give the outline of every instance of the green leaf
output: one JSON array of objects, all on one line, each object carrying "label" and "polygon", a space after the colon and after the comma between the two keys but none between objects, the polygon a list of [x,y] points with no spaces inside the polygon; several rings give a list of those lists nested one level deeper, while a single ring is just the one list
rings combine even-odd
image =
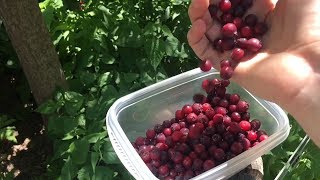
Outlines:
[{"label": "green leaf", "polygon": [[135,81],[139,76],[139,74],[133,73],[124,73],[124,80],[128,83]]},{"label": "green leaf", "polygon": [[92,172],[93,174],[91,167],[88,165],[83,167],[78,171],[77,175],[78,174],[77,178],[80,180],[86,180],[90,179]]},{"label": "green leaf", "polygon": [[153,68],[156,69],[160,63],[165,53],[165,44],[163,40],[155,37],[151,38],[153,39],[149,39],[147,40],[145,45],[144,48],[150,60],[150,62]]},{"label": "green leaf", "polygon": [[103,56],[101,60],[103,60],[101,61],[108,65],[110,64],[114,64],[115,60],[116,59],[112,56],[108,54],[107,54]]},{"label": "green leaf", "polygon": [[10,118],[6,115],[0,115],[0,129],[4,127],[8,126],[17,120]]},{"label": "green leaf", "polygon": [[172,36],[169,36],[166,40],[166,52],[168,56],[174,56],[176,52],[177,48],[178,50],[179,41],[176,37]]},{"label": "green leaf", "polygon": [[6,140],[11,141],[15,143],[17,143],[17,141],[16,136],[18,135],[15,130],[15,127],[11,127],[10,126],[2,128],[0,130],[0,140]]},{"label": "green leaf", "polygon": [[86,86],[88,86],[92,84],[96,79],[96,74],[91,73],[87,72],[81,72],[80,75],[80,79],[82,83]]},{"label": "green leaf", "polygon": [[46,102],[40,105],[36,110],[38,112],[42,114],[45,114],[46,115],[54,113],[57,109],[58,108],[56,102],[54,102],[54,101],[50,99],[51,100],[49,100]]},{"label": "green leaf", "polygon": [[117,33],[118,37],[118,38],[116,41],[116,45],[123,47],[132,47],[137,48],[142,46],[142,42],[141,30],[138,24],[134,22],[131,22],[123,21],[120,26]]},{"label": "green leaf", "polygon": [[86,138],[89,143],[95,143],[99,140],[104,138],[108,135],[107,134],[106,132],[99,132],[101,133],[96,133],[85,136],[84,138]]},{"label": "green leaf", "polygon": [[65,101],[66,99],[65,105],[64,107],[66,111],[69,115],[73,115],[77,113],[80,109],[82,106],[84,101],[84,97],[80,94],[75,92],[68,91],[70,92],[65,92],[64,95]]},{"label": "green leaf", "polygon": [[96,170],[94,177],[95,180],[112,180],[114,175],[114,172],[110,167],[106,166],[98,166],[97,165]]},{"label": "green leaf", "polygon": [[66,161],[61,170],[61,172],[60,179],[65,180],[71,180],[75,177],[77,172],[77,168],[75,167],[71,158],[69,156],[67,160],[68,161]]},{"label": "green leaf", "polygon": [[72,161],[77,164],[82,164],[86,162],[87,157],[89,149],[89,142],[85,139],[79,139],[81,140],[77,140],[72,143],[71,144],[69,148],[69,153],[70,151]]},{"label": "green leaf", "polygon": [[121,162],[118,157],[116,153],[115,153],[113,149],[110,141],[106,141],[108,142],[104,145],[103,157],[103,161],[104,159],[105,163],[110,164],[120,164]]},{"label": "green leaf", "polygon": [[43,16],[48,29],[50,29],[52,20],[53,20],[53,15],[54,9],[50,6],[48,7],[44,10],[42,14]]},{"label": "green leaf", "polygon": [[71,118],[67,116],[63,116],[53,115],[55,116],[50,116],[48,122],[48,131],[50,135],[55,135],[60,136],[64,135],[65,132],[64,127],[64,122],[69,120]]},{"label": "green leaf", "polygon": [[62,118],[64,119],[62,120],[64,125],[64,133],[68,133],[73,130],[78,126],[78,119],[74,118],[75,117],[66,116]]},{"label": "green leaf", "polygon": [[91,164],[93,171],[93,173],[95,173],[95,169],[98,161],[100,157],[99,155],[100,154],[96,152],[92,152],[91,155]]},{"label": "green leaf", "polygon": [[110,72],[105,72],[107,73],[104,73],[99,77],[98,82],[99,87],[103,87],[105,85],[109,82],[110,82],[110,81],[112,77]]}]

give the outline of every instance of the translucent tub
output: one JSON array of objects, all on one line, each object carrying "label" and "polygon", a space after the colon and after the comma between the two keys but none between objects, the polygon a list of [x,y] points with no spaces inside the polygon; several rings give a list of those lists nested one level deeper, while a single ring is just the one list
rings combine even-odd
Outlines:
[{"label": "translucent tub", "polygon": [[[199,68],[186,72],[142,89],[118,99],[111,107],[106,116],[106,121],[109,137],[116,153],[121,161],[134,178],[138,180],[148,180],[157,179],[148,168],[142,160],[130,142],[134,141],[139,136],[145,136],[145,131],[156,124],[168,119],[173,118],[176,110],[181,109],[183,105],[193,103],[193,95],[197,93],[206,94],[201,88],[201,84],[204,79],[219,77],[219,73],[214,69],[204,74]],[[289,134],[289,121],[287,115],[280,107],[273,103],[257,98],[236,84],[231,83],[227,90],[230,93],[237,93],[245,100],[250,103],[250,109],[251,119],[256,118],[262,120],[262,126],[260,127],[268,132],[269,138],[256,146],[244,152],[232,159],[220,165],[193,178],[194,180],[207,179],[225,179],[230,177],[246,167],[253,161],[264,154],[267,153],[286,139]]]}]

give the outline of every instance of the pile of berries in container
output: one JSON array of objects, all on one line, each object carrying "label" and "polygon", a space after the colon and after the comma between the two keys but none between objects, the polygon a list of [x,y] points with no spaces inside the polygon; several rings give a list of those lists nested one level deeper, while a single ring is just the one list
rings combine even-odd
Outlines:
[{"label": "pile of berries in container", "polygon": [[[220,67],[221,67],[220,74],[221,79],[207,79],[202,82],[202,88],[206,91],[207,95],[197,94],[193,96],[194,103],[185,105],[179,109],[176,110],[175,115],[171,120],[166,120],[147,130],[145,137],[139,137],[132,143],[138,153],[154,175],[160,179],[170,180],[179,179],[189,179],[215,167],[240,154],[268,138],[267,132],[260,129],[261,121],[257,119],[250,119],[249,104],[237,94],[228,94],[227,89],[235,66],[242,61],[245,56],[255,54],[262,48],[262,44],[259,38],[266,33],[268,28],[264,22],[258,22],[257,16],[253,14],[244,16],[248,8],[252,7],[253,0],[222,0],[218,5],[209,5],[209,11],[213,19],[220,22],[222,26],[222,37],[215,40],[212,44],[218,52],[231,51],[230,59],[221,60]],[[210,71],[212,67],[209,60],[203,60],[200,66],[201,71]]]}]

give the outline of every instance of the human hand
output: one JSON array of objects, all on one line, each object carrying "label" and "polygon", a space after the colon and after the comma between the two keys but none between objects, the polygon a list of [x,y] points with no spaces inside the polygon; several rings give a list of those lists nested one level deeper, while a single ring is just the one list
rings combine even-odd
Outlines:
[{"label": "human hand", "polygon": [[[254,0],[254,4],[247,14],[255,13],[261,22],[267,16],[266,22],[269,26],[269,30],[262,40],[263,48],[258,54],[246,61],[239,64],[235,69],[232,79],[233,80],[258,96],[277,103],[297,118],[300,124],[316,141],[320,146],[319,132],[315,132],[314,124],[311,120],[316,114],[320,113],[320,93],[320,78],[319,74],[320,70],[320,1],[316,0],[300,1],[302,0],[279,0],[276,5],[270,0]],[[189,15],[192,23],[192,27],[188,34],[188,40],[190,45],[199,58],[202,60],[210,59],[216,69],[219,69],[219,62],[223,59],[230,58],[230,52],[218,53],[212,46],[210,42],[220,36],[221,25],[211,19],[208,9],[209,4],[209,0],[193,0],[189,8]],[[213,0],[216,5],[220,0]]]}]

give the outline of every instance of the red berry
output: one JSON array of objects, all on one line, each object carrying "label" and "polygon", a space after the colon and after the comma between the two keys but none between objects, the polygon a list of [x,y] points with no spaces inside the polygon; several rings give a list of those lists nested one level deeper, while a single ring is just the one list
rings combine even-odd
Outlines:
[{"label": "red berry", "polygon": [[207,92],[210,92],[210,81],[207,79],[206,79],[202,81],[202,86],[201,84],[202,88],[203,89]]},{"label": "red berry", "polygon": [[225,158],[225,154],[224,150],[220,148],[216,148],[213,155],[214,155],[214,158],[218,161],[223,161]]},{"label": "red berry", "polygon": [[187,115],[186,119],[189,124],[192,124],[197,122],[197,115],[195,113],[191,113]]},{"label": "red berry", "polygon": [[175,118],[178,120],[180,120],[184,118],[184,114],[183,114],[182,110],[177,110],[175,113]]},{"label": "red berry", "polygon": [[[231,62],[228,60],[223,60],[220,62],[220,66],[221,68],[224,67],[230,67],[231,66]],[[220,80],[219,83],[220,85]]]},{"label": "red berry", "polygon": [[230,113],[235,112],[237,110],[237,106],[235,105],[229,105],[228,110]]},{"label": "red berry", "polygon": [[148,129],[146,132],[146,137],[150,139],[153,139],[155,137],[156,133],[154,130],[155,129]]},{"label": "red berry", "polygon": [[232,23],[233,22],[233,18],[234,18],[232,14],[228,13],[224,13],[220,16],[221,24]]},{"label": "red berry", "polygon": [[166,136],[170,136],[172,132],[170,128],[166,128],[163,130],[163,134]]},{"label": "red berry", "polygon": [[215,162],[214,161],[209,159],[209,160],[204,161],[203,165],[203,169],[206,171],[212,169],[214,166],[215,168]]},{"label": "red berry", "polygon": [[247,134],[247,139],[251,141],[252,142],[256,140],[257,140],[258,136],[256,133],[257,132],[252,131],[248,131]]},{"label": "red berry", "polygon": [[245,26],[241,28],[240,33],[241,31],[241,36],[245,38],[251,38],[253,36],[253,32],[251,28],[249,26]]},{"label": "red berry", "polygon": [[239,48],[235,48],[232,52],[231,56],[232,60],[237,61],[235,62],[239,62],[245,55],[245,53],[243,49]]},{"label": "red berry", "polygon": [[240,112],[246,112],[248,110],[249,106],[249,105],[246,101],[242,101],[242,100],[238,102],[237,105],[237,110]]},{"label": "red berry", "polygon": [[204,145],[202,144],[196,144],[194,147],[194,151],[199,154],[203,153],[206,149]]},{"label": "red berry", "polygon": [[203,111],[202,106],[200,103],[194,103],[192,106],[193,112],[198,115]]},{"label": "red berry", "polygon": [[159,167],[159,175],[162,177],[164,177],[168,175],[169,173],[169,167],[167,165],[163,165]]},{"label": "red berry", "polygon": [[222,41],[221,46],[223,51],[227,51],[233,49],[235,47],[236,43],[233,38],[226,38],[222,39]]},{"label": "red berry", "polygon": [[237,32],[237,28],[235,24],[231,23],[229,23],[225,24],[222,28],[222,34],[227,37],[231,37],[235,36]]},{"label": "red berry", "polygon": [[195,170],[201,170],[202,169],[203,161],[201,159],[197,158],[195,159],[194,160],[192,165],[192,169]]},{"label": "red berry", "polygon": [[208,60],[204,60],[206,61],[202,61],[200,65],[200,69],[204,72],[210,71],[212,67],[212,65],[210,61]]},{"label": "red berry", "polygon": [[227,112],[226,108],[222,107],[216,107],[215,110],[216,114],[220,114],[224,116],[225,114],[226,116]]},{"label": "red berry", "polygon": [[246,44],[247,49],[251,51],[251,52],[255,52],[259,51],[262,47],[262,45],[261,41],[255,38],[252,38],[248,40]]},{"label": "red berry", "polygon": [[182,163],[185,168],[187,169],[191,168],[192,164],[192,158],[191,158],[188,156],[186,156],[183,161]]},{"label": "red berry", "polygon": [[187,115],[193,112],[192,107],[189,105],[185,105],[184,107],[183,105],[182,111],[184,115]]},{"label": "red berry", "polygon": [[229,103],[235,105],[239,102],[240,98],[241,97],[237,94],[231,94],[230,97]]},{"label": "red berry", "polygon": [[229,126],[231,122],[232,122],[230,117],[226,115],[223,117],[223,123],[225,126]]},{"label": "red berry", "polygon": [[239,124],[240,128],[244,131],[248,131],[251,130],[251,126],[250,122],[246,121],[241,121]]},{"label": "red berry", "polygon": [[238,28],[236,29],[241,29],[243,25],[242,19],[238,17],[237,17],[233,19],[233,24]]},{"label": "red berry", "polygon": [[257,23],[254,28],[254,30],[255,34],[260,35],[264,35],[268,30],[268,28],[266,24],[261,22],[262,23]]},{"label": "red berry", "polygon": [[222,12],[226,12],[230,10],[232,5],[231,6],[231,2],[228,0],[221,0],[219,4],[219,7]]},{"label": "red berry", "polygon": [[143,137],[137,137],[135,143],[138,147],[139,146],[145,145],[145,138]]},{"label": "red berry", "polygon": [[180,141],[180,140],[183,135],[181,131],[174,131],[172,134],[172,140],[175,142]]},{"label": "red berry", "polygon": [[236,142],[234,142],[231,146],[230,148],[233,153],[237,155],[243,152],[243,147],[242,143]]},{"label": "red berry", "polygon": [[233,72],[233,68],[229,66],[224,66],[223,68],[222,66],[220,73],[220,77],[223,79],[230,79],[232,76]]},{"label": "red berry", "polygon": [[211,105],[208,103],[204,103],[202,106],[202,108],[204,112],[208,110],[208,109],[212,109]]},{"label": "red berry", "polygon": [[165,143],[166,137],[163,133],[161,133],[157,135],[156,138],[157,143],[161,142],[164,143]]},{"label": "red berry", "polygon": [[231,115],[231,119],[236,122],[240,122],[241,120],[241,115],[237,112],[233,112]]},{"label": "red berry", "polygon": [[248,150],[250,148],[251,144],[251,142],[246,138],[245,138],[241,139],[241,140],[244,150]]},{"label": "red berry", "polygon": [[180,124],[178,123],[173,123],[171,126],[172,131],[179,131],[181,128]]},{"label": "red berry", "polygon": [[259,138],[260,143],[261,142],[267,139],[269,137],[266,135],[261,135]]},{"label": "red berry", "polygon": [[241,48],[245,48],[243,49],[247,48],[247,39],[245,38],[240,38],[238,39],[237,40],[237,45]]},{"label": "red berry", "polygon": [[250,123],[253,130],[258,130],[260,128],[261,124],[261,122],[257,119],[255,119],[250,122]]}]

